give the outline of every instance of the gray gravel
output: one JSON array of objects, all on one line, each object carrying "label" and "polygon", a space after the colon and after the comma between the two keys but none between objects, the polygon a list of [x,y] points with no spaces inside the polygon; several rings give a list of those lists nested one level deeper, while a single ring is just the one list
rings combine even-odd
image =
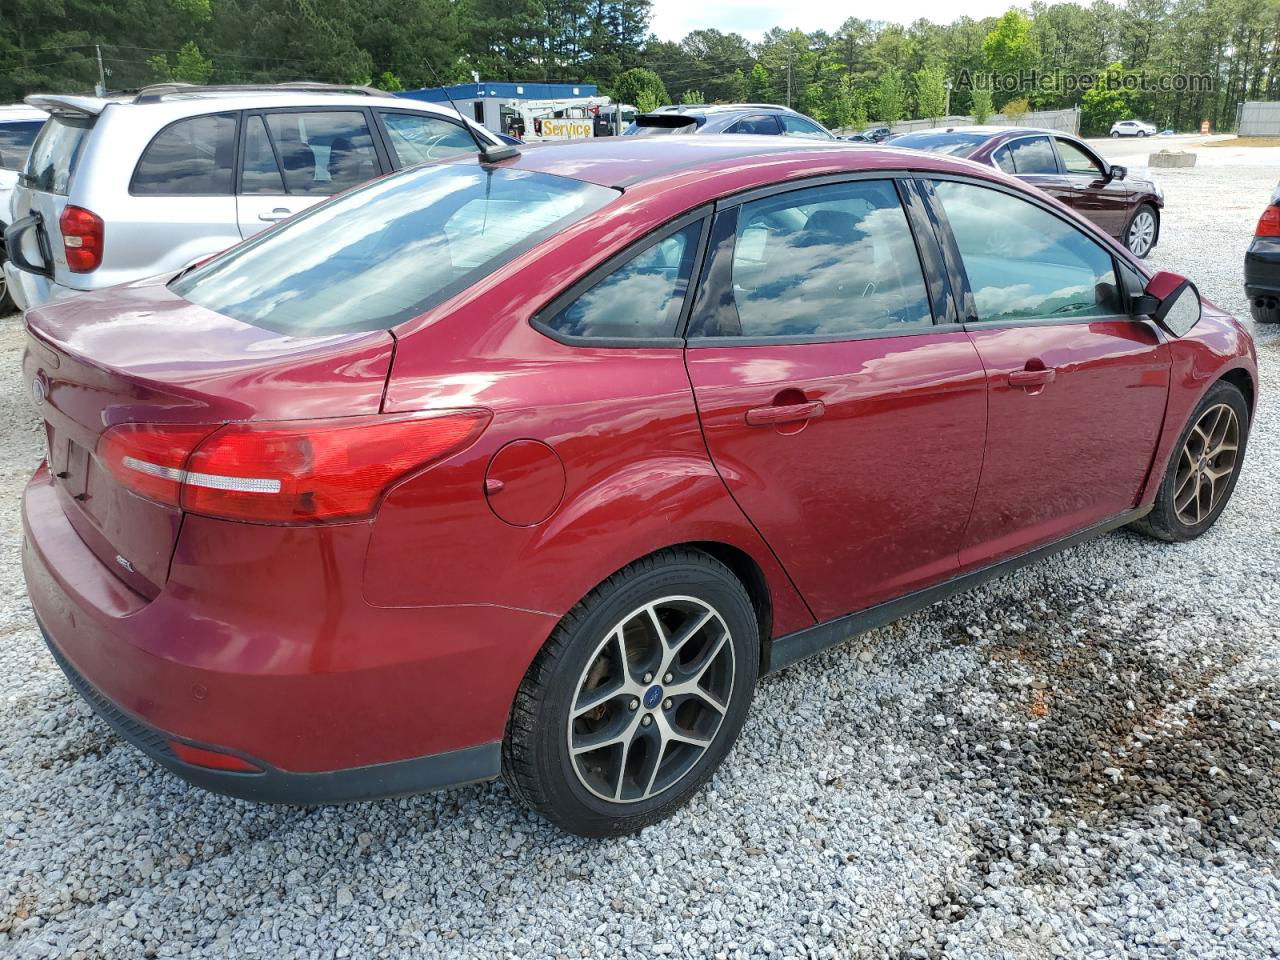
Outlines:
[{"label": "gray gravel", "polygon": [[[15,317],[0,323],[0,479],[9,507],[0,518],[0,833],[0,954],[24,957],[356,957],[383,956],[967,958],[1280,956],[1280,588],[1280,414],[1280,331],[1259,332],[1264,402],[1234,501],[1213,532],[1192,545],[1168,546],[1118,532],[846,645],[763,682],[740,744],[706,790],[682,814],[631,839],[597,843],[564,836],[523,812],[498,784],[376,804],[309,810],[258,806],[205,794],[164,774],[111,734],[72,693],[34,632],[19,569],[18,491],[39,456],[38,434],[18,373],[21,333]],[[1192,275],[1209,298],[1244,314],[1239,260],[1279,168],[1216,164],[1162,175],[1170,203],[1157,265]]]}]

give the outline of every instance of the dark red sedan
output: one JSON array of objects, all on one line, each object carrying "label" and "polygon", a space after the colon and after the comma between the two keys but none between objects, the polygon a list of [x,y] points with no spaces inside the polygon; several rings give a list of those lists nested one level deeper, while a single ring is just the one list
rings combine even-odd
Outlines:
[{"label": "dark red sedan", "polygon": [[625,138],[537,147],[498,163],[462,160],[404,170],[330,200],[192,270],[50,304],[27,314],[26,380],[47,428],[48,455],[23,494],[25,574],[35,615],[70,681],[116,730],[169,770],[201,786],[250,799],[307,803],[371,798],[505,776],[517,796],[563,828],[592,836],[632,831],[672,812],[712,775],[739,733],[759,676],[985,579],[1127,523],[1170,541],[1200,536],[1227,505],[1245,449],[1257,382],[1251,337],[1179,276],[1157,274],[1059,203],[997,171],[917,152],[770,138]]},{"label": "dark red sedan", "polygon": [[1076,210],[1123,244],[1138,257],[1146,257],[1158,242],[1164,198],[1162,190],[1152,181],[1130,176],[1126,167],[1106,162],[1085,141],[1063,132],[1025,128],[969,127],[922,131],[893,138],[891,145],[960,157],[996,167],[1031,184]]}]

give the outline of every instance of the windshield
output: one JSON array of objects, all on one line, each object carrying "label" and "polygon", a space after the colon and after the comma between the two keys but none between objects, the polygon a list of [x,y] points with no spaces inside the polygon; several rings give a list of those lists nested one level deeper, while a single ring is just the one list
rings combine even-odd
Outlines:
[{"label": "windshield", "polygon": [[27,186],[37,190],[62,195],[66,194],[75,171],[83,145],[93,124],[93,118],[54,116],[44,124],[31,149],[23,179]]},{"label": "windshield", "polygon": [[414,168],[341,195],[172,281],[169,288],[189,301],[238,320],[280,332],[304,336],[389,328],[448,299],[561,229],[595,211],[620,194],[613,189],[546,174],[460,163]]},{"label": "windshield", "polygon": [[920,132],[893,137],[890,143],[895,147],[904,147],[953,156],[966,157],[990,137],[986,134],[954,132]]}]

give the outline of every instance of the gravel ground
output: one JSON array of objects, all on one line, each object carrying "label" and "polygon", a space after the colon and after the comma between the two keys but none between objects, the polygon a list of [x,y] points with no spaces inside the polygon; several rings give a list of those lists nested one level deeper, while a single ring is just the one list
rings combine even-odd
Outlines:
[{"label": "gravel ground", "polygon": [[[1280,585],[1280,416],[1271,398],[1280,392],[1280,331],[1259,332],[1264,401],[1234,501],[1214,530],[1196,543],[1172,547],[1118,532],[854,641],[763,682],[740,744],[706,790],[680,815],[631,839],[594,843],[560,834],[516,807],[499,784],[375,804],[311,810],[259,806],[202,793],[164,774],[110,733],[72,693],[34,632],[19,569],[18,490],[38,458],[38,433],[19,375],[20,327],[15,317],[0,322],[0,479],[10,506],[0,517],[0,623],[8,639],[0,651],[0,954],[23,957],[346,956],[1107,958],[1280,956]],[[1166,172],[1167,226],[1155,264],[1193,276],[1207,296],[1243,315],[1240,257],[1278,174],[1258,163]]]}]

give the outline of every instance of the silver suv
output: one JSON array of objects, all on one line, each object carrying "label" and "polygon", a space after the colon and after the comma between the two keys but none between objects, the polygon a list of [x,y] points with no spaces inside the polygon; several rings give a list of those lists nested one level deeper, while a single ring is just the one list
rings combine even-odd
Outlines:
[{"label": "silver suv", "polygon": [[[178,270],[230,246],[332,194],[394,169],[478,149],[460,116],[452,110],[363,88],[313,84],[284,84],[267,87],[201,87],[163,83],[126,97],[30,96],[25,101],[50,115],[35,142],[11,200],[12,221],[5,234],[9,260],[4,267],[13,299],[22,310],[75,293]],[[481,126],[467,123],[481,143],[501,149],[502,141]]]}]

